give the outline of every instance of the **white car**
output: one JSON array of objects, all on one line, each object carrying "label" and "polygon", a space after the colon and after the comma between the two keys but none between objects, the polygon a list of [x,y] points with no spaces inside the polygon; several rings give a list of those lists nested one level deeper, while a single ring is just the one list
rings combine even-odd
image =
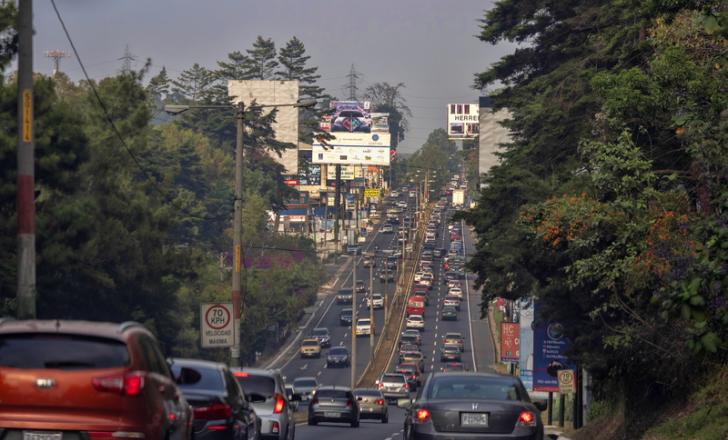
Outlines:
[{"label": "white car", "polygon": [[366,236],[364,235],[360,235],[357,240],[358,243],[366,243]]},{"label": "white car", "polygon": [[421,277],[422,280],[425,280],[430,281],[431,284],[434,280],[434,277],[433,273],[428,271],[424,271],[423,275]]},{"label": "white car", "polygon": [[432,285],[432,281],[428,279],[424,278],[421,278],[418,283],[419,284],[424,286],[431,287]]},{"label": "white car", "polygon": [[454,288],[450,288],[448,292],[448,296],[452,296],[460,298],[463,298],[463,290],[458,287],[452,287]]},{"label": "white car", "polygon": [[370,299],[368,296],[366,301],[367,303],[367,307],[371,307],[375,309],[380,309],[384,307],[384,298],[382,294],[380,293],[374,293],[371,298],[371,305],[370,303]]},{"label": "white car", "polygon": [[448,288],[461,288],[462,286],[462,285],[461,281],[457,279],[453,279],[453,280],[448,281]]},{"label": "white car", "polygon": [[409,315],[407,318],[406,324],[406,328],[409,329],[424,329],[425,325],[425,323],[424,318],[420,315]]},{"label": "white car", "polygon": [[422,278],[423,274],[423,272],[416,272],[414,276],[414,280],[415,282],[419,282]]},{"label": "white car", "polygon": [[357,336],[368,335],[372,334],[372,327],[370,319],[366,318],[362,318],[357,320],[356,327],[355,326]]}]

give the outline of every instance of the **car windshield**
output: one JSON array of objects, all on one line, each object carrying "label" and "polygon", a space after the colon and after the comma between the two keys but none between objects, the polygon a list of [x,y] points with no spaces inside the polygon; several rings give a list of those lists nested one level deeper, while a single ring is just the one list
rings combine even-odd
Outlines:
[{"label": "car windshield", "polygon": [[308,387],[313,388],[317,386],[317,384],[316,380],[312,379],[295,379],[293,383],[294,388],[297,387]]},{"label": "car windshield", "polygon": [[131,360],[126,346],[123,342],[111,339],[65,334],[6,334],[0,336],[0,366],[23,369],[57,369],[68,370],[112,368],[127,366]]},{"label": "car windshield", "polygon": [[468,399],[509,401],[515,401],[520,400],[520,394],[516,385],[511,379],[506,379],[476,376],[455,375],[449,376],[436,376],[430,383],[426,392],[427,398],[435,400],[440,399]]},{"label": "car windshield", "polygon": [[370,320],[368,319],[361,319],[356,323],[359,325],[370,325]]}]

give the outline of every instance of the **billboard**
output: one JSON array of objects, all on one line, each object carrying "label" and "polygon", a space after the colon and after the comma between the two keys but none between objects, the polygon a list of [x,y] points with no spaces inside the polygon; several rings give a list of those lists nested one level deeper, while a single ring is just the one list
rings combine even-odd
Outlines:
[{"label": "billboard", "polygon": [[389,133],[389,124],[388,120],[389,116],[389,113],[371,113],[372,125],[371,132]]},{"label": "billboard", "polygon": [[313,155],[311,163],[318,164],[365,165],[371,165],[390,166],[390,150],[389,146],[334,146],[325,148],[321,145],[314,144],[312,148]]},{"label": "billboard", "polygon": [[534,300],[530,298],[519,299],[519,376],[525,387],[529,391],[533,391],[533,332],[532,325],[534,318]]},{"label": "billboard", "polygon": [[[341,172],[340,176],[341,180],[354,180],[354,178],[363,176],[361,166],[349,165],[341,165]],[[328,180],[336,180],[336,166],[328,166],[327,169],[327,176],[326,176]]]},{"label": "billboard", "polygon": [[370,133],[372,130],[372,118],[370,112],[370,103],[358,101],[331,101],[330,105],[333,111],[330,118],[330,130],[332,133],[337,132],[350,132]]},{"label": "billboard", "polygon": [[500,362],[519,362],[520,358],[519,335],[519,324],[510,322],[501,322],[501,347]]},{"label": "billboard", "polygon": [[389,147],[391,144],[391,135],[388,133],[351,133],[344,132],[340,133],[332,133],[333,139],[323,141],[319,139],[314,140],[313,145],[338,146],[348,146],[367,147],[376,146]]},{"label": "billboard", "polygon": [[563,325],[559,322],[537,319],[534,326],[533,351],[534,360],[533,367],[533,391],[559,392],[558,371],[567,369],[576,370],[574,363],[569,360],[565,354],[569,347],[569,342],[565,335]]},{"label": "billboard", "polygon": [[448,137],[453,140],[460,139],[473,139],[478,137],[480,127],[479,116],[479,104],[474,104],[465,103],[463,104],[447,104],[448,124]]},{"label": "billboard", "polygon": [[321,185],[321,165],[311,163],[312,153],[311,151],[303,150],[299,150],[298,167],[298,180],[300,185]]}]

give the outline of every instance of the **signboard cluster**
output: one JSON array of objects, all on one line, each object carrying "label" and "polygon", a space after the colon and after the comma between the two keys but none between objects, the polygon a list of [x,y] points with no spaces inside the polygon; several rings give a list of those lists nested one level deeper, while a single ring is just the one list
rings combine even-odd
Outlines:
[{"label": "signboard cluster", "polygon": [[458,140],[473,139],[478,137],[480,128],[479,115],[479,105],[476,103],[462,103],[458,104],[447,104],[448,124],[447,123],[448,137],[452,140]]}]

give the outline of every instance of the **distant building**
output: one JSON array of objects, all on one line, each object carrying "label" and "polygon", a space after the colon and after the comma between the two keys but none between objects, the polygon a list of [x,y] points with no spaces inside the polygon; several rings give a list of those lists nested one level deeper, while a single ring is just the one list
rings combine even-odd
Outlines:
[{"label": "distant building", "polygon": [[500,159],[496,154],[503,149],[501,145],[511,143],[511,135],[509,130],[501,125],[500,122],[511,117],[511,113],[505,108],[494,112],[490,97],[485,96],[481,96],[479,100],[479,123],[480,127],[479,140],[479,175],[487,174],[492,167],[499,164]]}]

